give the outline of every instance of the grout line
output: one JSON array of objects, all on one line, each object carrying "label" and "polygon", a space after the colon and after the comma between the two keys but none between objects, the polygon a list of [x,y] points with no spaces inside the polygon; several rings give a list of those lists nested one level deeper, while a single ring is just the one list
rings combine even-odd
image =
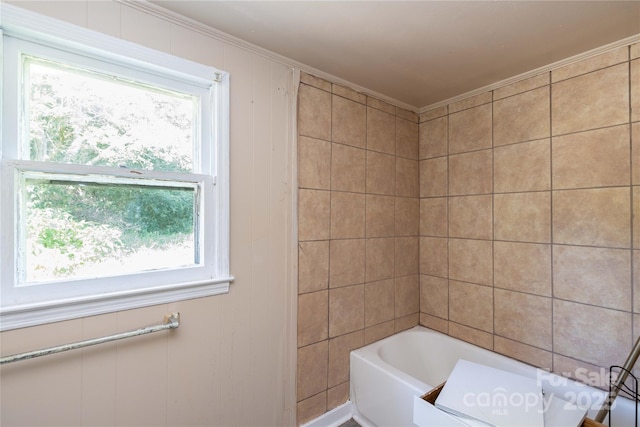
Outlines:
[{"label": "grout line", "polygon": [[630,273],[631,315],[631,334],[630,345],[634,346],[634,337],[639,334],[635,327],[634,314],[636,309],[635,304],[635,273],[634,275],[635,265],[634,248],[636,243],[634,239],[634,193],[633,170],[634,166],[633,159],[633,141],[634,137],[633,128],[634,128],[632,119],[633,107],[632,100],[633,96],[632,87],[632,71],[631,46],[628,46],[628,82],[629,106],[628,110],[629,142],[629,161],[630,205],[630,265],[631,269]]},{"label": "grout line", "polygon": [[446,163],[447,167],[446,180],[446,210],[447,229],[446,236],[447,242],[446,246],[447,254],[446,276],[447,284],[447,334],[450,333],[449,323],[451,318],[451,303],[450,280],[450,201],[450,157],[449,153],[450,135],[450,120],[449,107],[447,104],[446,109],[447,114],[445,116],[447,121],[446,132]]},{"label": "grout line", "polygon": [[555,360],[554,356],[555,352],[554,331],[554,308],[555,304],[554,287],[554,245],[553,206],[554,187],[553,182],[553,137],[554,139],[553,130],[553,88],[551,71],[549,71],[549,134],[549,163],[550,205],[550,264],[550,278],[551,318],[551,329],[550,333],[551,343],[551,366],[552,372],[555,372]]},{"label": "grout line", "polygon": [[494,124],[495,112],[495,93],[492,89],[491,94],[492,101],[491,104],[491,232],[491,272],[492,278],[491,282],[492,294],[492,350],[495,350],[496,322],[496,297],[495,274],[495,242],[496,238],[495,231],[495,147],[495,128]]}]

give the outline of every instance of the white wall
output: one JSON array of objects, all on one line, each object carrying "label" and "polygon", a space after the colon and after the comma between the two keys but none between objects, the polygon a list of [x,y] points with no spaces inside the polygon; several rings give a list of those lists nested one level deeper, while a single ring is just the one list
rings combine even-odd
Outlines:
[{"label": "white wall", "polygon": [[100,336],[160,322],[168,312],[179,311],[182,317],[180,329],[2,366],[0,370],[0,422],[1,426],[26,425],[285,425],[295,424],[295,261],[292,254],[294,161],[293,126],[294,77],[291,67],[196,26],[183,25],[169,15],[163,17],[135,5],[109,1],[62,1],[19,2],[15,5],[231,72],[231,134],[230,149],[231,171],[231,273],[236,277],[229,294],[3,332],[0,336],[0,350],[3,355]]}]

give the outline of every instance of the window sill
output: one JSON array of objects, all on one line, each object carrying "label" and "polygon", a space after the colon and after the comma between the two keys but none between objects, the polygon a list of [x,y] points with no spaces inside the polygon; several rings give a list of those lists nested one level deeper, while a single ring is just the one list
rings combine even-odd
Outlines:
[{"label": "window sill", "polygon": [[161,304],[228,293],[230,284],[235,279],[232,276],[228,277],[196,282],[184,283],[124,292],[73,299],[50,301],[43,303],[20,305],[0,309],[0,331],[4,331],[60,321]]}]

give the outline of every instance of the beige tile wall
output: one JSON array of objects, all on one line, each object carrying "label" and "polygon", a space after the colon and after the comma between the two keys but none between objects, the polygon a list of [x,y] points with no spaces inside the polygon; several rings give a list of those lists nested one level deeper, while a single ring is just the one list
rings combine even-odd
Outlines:
[{"label": "beige tile wall", "polygon": [[617,49],[420,115],[420,324],[555,372],[573,374],[577,367],[596,369],[622,363],[640,331],[640,226],[636,210],[640,210],[640,52],[639,44]]},{"label": "beige tile wall", "polygon": [[298,121],[298,207],[299,239],[298,354],[297,378],[298,422],[304,423],[345,402],[349,394],[349,351],[419,323],[419,194],[419,127],[417,114],[303,73],[299,90]]}]

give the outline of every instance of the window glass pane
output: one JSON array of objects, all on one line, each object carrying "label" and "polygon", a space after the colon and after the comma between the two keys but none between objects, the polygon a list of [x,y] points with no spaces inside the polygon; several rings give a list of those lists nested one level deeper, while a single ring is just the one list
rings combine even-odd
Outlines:
[{"label": "window glass pane", "polygon": [[29,147],[24,147],[24,157],[33,160],[87,165],[125,167],[136,169],[194,172],[194,146],[197,142],[197,135],[194,130],[197,123],[197,96],[164,90],[117,78],[113,76],[79,69],[35,58],[25,57],[24,63],[27,98]]},{"label": "window glass pane", "polygon": [[39,173],[23,177],[22,216],[25,220],[19,251],[22,255],[21,284],[25,283],[121,275],[142,271],[198,265],[196,211],[199,202],[197,184],[179,183],[174,186],[120,184],[116,182],[77,181],[78,176],[68,180],[64,177]]}]

